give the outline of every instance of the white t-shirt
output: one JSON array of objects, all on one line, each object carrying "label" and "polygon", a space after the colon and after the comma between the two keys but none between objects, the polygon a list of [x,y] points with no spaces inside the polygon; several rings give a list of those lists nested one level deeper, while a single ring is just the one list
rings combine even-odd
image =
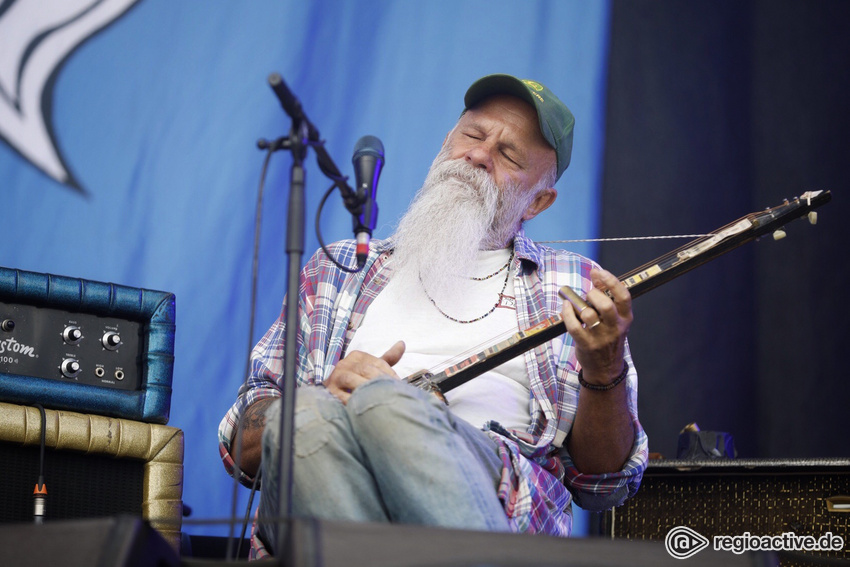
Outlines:
[{"label": "white t-shirt", "polygon": [[[441,314],[428,297],[421,283],[405,285],[396,279],[391,280],[369,307],[347,350],[357,350],[380,356],[398,340],[404,340],[406,347],[405,354],[393,368],[402,379],[423,369],[438,372],[518,331],[511,267],[481,282],[464,277],[457,277],[457,294],[438,303],[440,309],[449,316],[462,321],[474,319],[484,314],[499,300],[499,306],[487,317],[472,323],[458,323]],[[519,356],[447,393],[447,398],[454,414],[479,428],[487,421],[494,420],[509,429],[527,430],[530,423],[529,404],[530,395],[528,375],[523,356]],[[508,261],[510,249],[482,251],[474,267],[467,272],[480,276],[492,274]],[[498,296],[508,276],[503,297]]]}]

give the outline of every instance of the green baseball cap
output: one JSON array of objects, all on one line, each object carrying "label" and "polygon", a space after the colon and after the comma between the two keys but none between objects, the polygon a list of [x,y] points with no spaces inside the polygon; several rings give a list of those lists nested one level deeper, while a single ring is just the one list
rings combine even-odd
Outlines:
[{"label": "green baseball cap", "polygon": [[464,98],[465,108],[469,109],[486,98],[498,94],[506,94],[515,96],[528,102],[536,109],[541,132],[546,140],[556,152],[557,181],[570,163],[573,141],[574,117],[569,108],[545,86],[533,80],[521,79],[505,74],[494,74],[480,78],[469,87]]}]

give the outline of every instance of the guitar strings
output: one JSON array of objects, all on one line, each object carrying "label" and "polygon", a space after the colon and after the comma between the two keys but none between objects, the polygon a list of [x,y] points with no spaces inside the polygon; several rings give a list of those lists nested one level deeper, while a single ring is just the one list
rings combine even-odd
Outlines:
[{"label": "guitar strings", "polygon": [[[650,261],[618,277],[621,281],[669,259],[674,258],[682,251],[686,250],[697,244],[722,232],[728,228],[733,226],[745,219],[753,220],[755,214],[749,214],[709,233],[705,234],[656,236],[626,237],[591,239],[548,241],[538,241],[542,243],[598,242],[611,242],[624,241],[647,240],[673,239],[682,238],[691,238],[691,241],[676,249]],[[767,209],[768,212],[773,209]]]},{"label": "guitar strings", "polygon": [[550,240],[536,240],[535,242],[546,244],[561,243],[576,243],[599,242],[611,242],[626,241],[649,240],[673,239],[682,238],[701,238],[711,236],[711,234],[691,234],[689,235],[675,235],[653,236],[625,237],[600,238],[584,239]]},{"label": "guitar strings", "polygon": [[675,258],[682,252],[688,250],[710,238],[722,233],[729,228],[734,226],[746,219],[753,221],[756,216],[753,214],[749,214],[725,225],[707,234],[697,238],[683,245],[676,249],[650,261],[618,277],[621,281],[641,272],[653,266]]}]

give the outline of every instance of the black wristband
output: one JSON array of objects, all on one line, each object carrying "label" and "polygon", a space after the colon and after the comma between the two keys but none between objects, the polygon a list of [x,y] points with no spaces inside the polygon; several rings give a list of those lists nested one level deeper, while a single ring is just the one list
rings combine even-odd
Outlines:
[{"label": "black wristband", "polygon": [[590,384],[583,379],[582,369],[579,370],[578,376],[578,380],[581,386],[587,389],[597,391],[607,391],[613,389],[627,377],[629,369],[628,362],[624,361],[623,369],[620,375],[615,380],[608,384],[602,385]]}]

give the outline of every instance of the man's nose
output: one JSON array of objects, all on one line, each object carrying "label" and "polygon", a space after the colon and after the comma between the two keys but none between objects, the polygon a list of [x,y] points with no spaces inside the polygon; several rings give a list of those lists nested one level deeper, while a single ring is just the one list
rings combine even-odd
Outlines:
[{"label": "man's nose", "polygon": [[489,173],[492,173],[493,167],[493,160],[490,150],[482,144],[476,144],[467,150],[464,157],[467,163],[468,163],[474,167],[483,169]]}]

